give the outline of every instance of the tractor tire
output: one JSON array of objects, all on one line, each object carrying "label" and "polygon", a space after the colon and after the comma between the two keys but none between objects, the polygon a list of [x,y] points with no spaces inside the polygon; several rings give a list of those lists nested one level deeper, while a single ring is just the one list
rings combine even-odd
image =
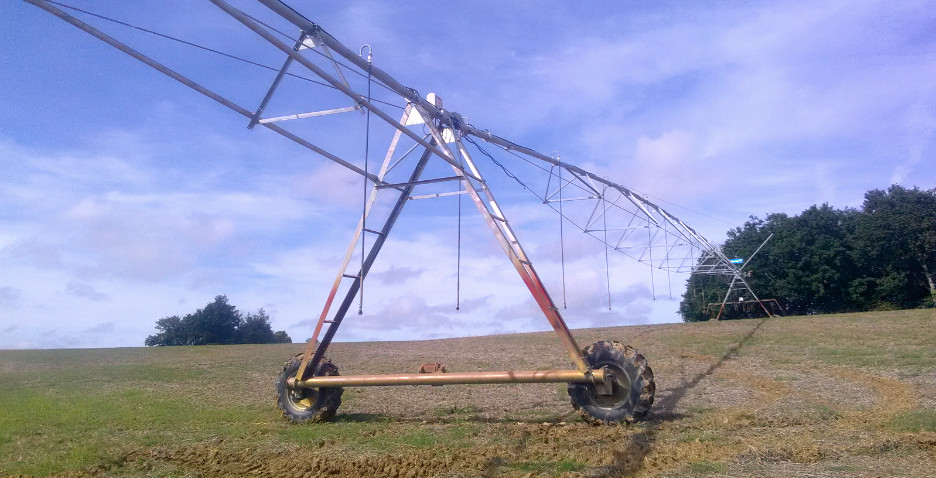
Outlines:
[{"label": "tractor tire", "polygon": [[[295,423],[332,421],[334,418],[337,410],[341,403],[343,389],[339,387],[330,387],[315,389],[300,388],[290,389],[287,384],[288,379],[296,376],[304,355],[299,354],[286,362],[281,373],[276,378],[276,398],[277,406],[282,412],[284,417],[288,420]],[[339,375],[337,367],[325,358],[317,367],[314,376],[335,376]]]},{"label": "tractor tire", "polygon": [[616,341],[599,341],[585,348],[583,352],[587,364],[596,369],[607,366],[614,376],[611,395],[600,395],[592,383],[569,383],[568,390],[573,407],[578,410],[586,421],[594,425],[628,423],[645,418],[654,400],[655,385],[652,371],[644,357],[632,347]]}]

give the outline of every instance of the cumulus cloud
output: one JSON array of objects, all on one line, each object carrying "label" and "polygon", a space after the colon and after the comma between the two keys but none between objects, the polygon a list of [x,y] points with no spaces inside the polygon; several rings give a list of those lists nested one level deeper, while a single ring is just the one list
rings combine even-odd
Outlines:
[{"label": "cumulus cloud", "polygon": [[107,294],[99,292],[92,286],[88,284],[75,281],[67,283],[66,289],[66,293],[77,297],[86,298],[93,301],[103,301],[110,298]]}]

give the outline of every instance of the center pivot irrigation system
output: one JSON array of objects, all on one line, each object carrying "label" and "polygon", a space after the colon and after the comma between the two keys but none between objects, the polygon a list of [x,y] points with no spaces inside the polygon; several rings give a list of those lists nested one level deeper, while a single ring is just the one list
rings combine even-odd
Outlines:
[{"label": "center pivot irrigation system", "polygon": [[[291,36],[221,0],[209,0],[286,56],[257,108],[244,108],[94,28],[57,7],[65,5],[43,0],[26,0],[247,118],[249,128],[262,126],[364,177],[362,214],[305,352],[287,361],[277,380],[278,405],[288,419],[296,422],[333,419],[345,386],[366,386],[567,382],[572,404],[592,423],[612,423],[640,419],[648,413],[654,398],[654,378],[646,360],[631,347],[615,341],[601,341],[580,349],[489,187],[467,143],[559,214],[560,235],[565,222],[604,243],[605,251],[619,252],[660,271],[727,275],[750,291],[741,271],[721,250],[673,215],[625,187],[583,169],[475,127],[463,115],[443,108],[440,98],[431,92],[425,98],[372,64],[372,55],[350,50],[323,29],[279,0],[257,0],[297,34]],[[362,296],[364,280],[405,206],[410,200],[467,195],[477,208],[559,338],[575,369],[563,370],[450,373],[438,364],[423,364],[415,374],[339,376],[337,367],[323,356],[357,297]],[[356,112],[366,124],[365,154],[362,167],[325,150],[279,123]],[[346,106],[269,118],[264,115],[283,80],[305,79],[328,105],[343,98]],[[392,129],[392,138],[379,168],[372,169],[367,161],[373,115]],[[474,140],[480,139],[510,161],[510,169]],[[340,289],[345,297],[332,314],[332,305]],[[360,256],[358,272],[348,273],[353,258]],[[451,190],[416,195],[448,184]],[[378,193],[393,197],[385,204],[377,201]],[[315,77],[303,77],[291,71],[298,69]],[[402,115],[391,116],[390,109],[402,109]]]}]

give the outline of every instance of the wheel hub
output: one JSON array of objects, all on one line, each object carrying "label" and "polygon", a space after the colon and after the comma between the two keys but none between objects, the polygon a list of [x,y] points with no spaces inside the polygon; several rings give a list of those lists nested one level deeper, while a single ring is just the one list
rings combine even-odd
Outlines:
[{"label": "wheel hub", "polygon": [[307,409],[312,407],[316,399],[316,391],[313,389],[308,389],[297,387],[289,388],[288,396],[293,405],[299,408],[303,408]]},{"label": "wheel hub", "polygon": [[627,374],[624,369],[613,364],[603,365],[605,373],[605,383],[594,385],[596,403],[600,406],[612,408],[616,407],[630,399],[631,382]]},{"label": "wheel hub", "polygon": [[594,381],[593,382],[596,392],[600,395],[605,396],[609,396],[614,393],[615,385],[615,374],[606,366],[600,368],[603,378],[602,382]]}]

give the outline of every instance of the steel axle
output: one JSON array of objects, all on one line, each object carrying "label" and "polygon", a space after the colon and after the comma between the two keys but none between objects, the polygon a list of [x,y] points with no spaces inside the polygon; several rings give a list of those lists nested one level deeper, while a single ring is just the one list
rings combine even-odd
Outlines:
[{"label": "steel axle", "polygon": [[363,386],[431,385],[462,384],[542,383],[595,383],[600,391],[606,383],[606,376],[612,374],[604,368],[584,372],[577,370],[515,371],[481,372],[400,374],[376,375],[329,376],[312,377],[298,381],[291,377],[287,382],[290,388],[309,388]]}]

